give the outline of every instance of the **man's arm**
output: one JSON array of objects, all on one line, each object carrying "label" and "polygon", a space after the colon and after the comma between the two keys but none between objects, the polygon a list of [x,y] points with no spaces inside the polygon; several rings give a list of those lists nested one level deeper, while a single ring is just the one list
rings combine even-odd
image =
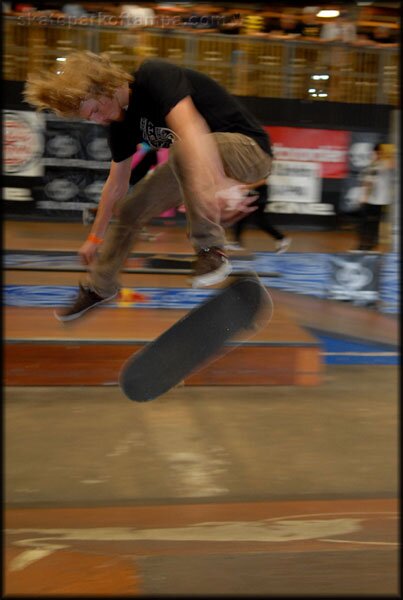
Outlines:
[{"label": "man's arm", "polygon": [[205,120],[195,107],[190,96],[187,96],[177,103],[166,117],[166,121],[169,127],[177,134],[180,139],[178,143],[181,147],[179,152],[181,160],[186,162],[190,166],[196,167],[192,171],[200,177],[200,173],[204,173],[207,168],[206,176],[210,177],[213,182],[219,184],[225,177],[224,169],[215,142],[207,135],[211,132]]},{"label": "man's arm", "polygon": [[112,161],[109,174],[102,191],[96,216],[89,235],[87,239],[80,249],[79,254],[84,264],[88,264],[93,260],[98,246],[102,241],[107,228],[112,217],[116,202],[126,195],[129,187],[132,157],[130,157],[118,163]]},{"label": "man's arm", "polygon": [[[215,220],[219,220],[221,210],[227,210],[227,218],[238,212],[243,216],[245,213],[252,212],[255,208],[249,208],[249,204],[253,202],[253,198],[247,196],[248,190],[247,186],[229,177],[225,173],[221,158],[216,144],[209,128],[205,120],[195,107],[189,95],[176,104],[166,117],[167,125],[179,136],[180,140],[177,144],[178,158],[182,169],[196,198],[205,205],[211,217]],[[234,209],[228,210],[231,205]]]}]

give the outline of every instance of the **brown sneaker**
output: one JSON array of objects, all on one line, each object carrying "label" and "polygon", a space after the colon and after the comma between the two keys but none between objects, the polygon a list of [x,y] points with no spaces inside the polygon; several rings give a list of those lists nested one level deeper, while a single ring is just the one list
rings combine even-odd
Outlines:
[{"label": "brown sneaker", "polygon": [[105,298],[100,296],[95,292],[89,288],[79,284],[79,291],[77,297],[72,305],[60,311],[54,312],[55,317],[60,321],[64,322],[76,319],[78,318],[91,308],[108,301],[115,297],[119,293],[117,292],[110,296]]},{"label": "brown sneaker", "polygon": [[198,253],[195,263],[192,284],[194,288],[212,285],[219,283],[225,279],[231,271],[232,269],[230,262],[222,249],[217,247],[213,247],[209,248],[201,249]]}]

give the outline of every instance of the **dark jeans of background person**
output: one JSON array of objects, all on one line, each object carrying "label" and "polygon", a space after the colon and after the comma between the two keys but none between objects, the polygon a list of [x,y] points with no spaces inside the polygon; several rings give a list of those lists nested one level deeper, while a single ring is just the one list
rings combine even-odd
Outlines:
[{"label": "dark jeans of background person", "polygon": [[383,212],[383,205],[375,205],[366,203],[362,205],[360,212],[360,217],[358,226],[359,242],[359,250],[370,250],[377,246],[379,242],[379,234],[380,224]]},{"label": "dark jeans of background person", "polygon": [[233,226],[233,230],[235,241],[241,245],[241,240],[242,234],[246,226],[250,224],[255,224],[262,230],[275,239],[280,240],[284,239],[284,234],[274,227],[271,222],[269,214],[265,210],[268,199],[268,185],[262,185],[253,189],[259,194],[257,200],[253,203],[253,207],[257,205],[258,209],[239,221]]}]

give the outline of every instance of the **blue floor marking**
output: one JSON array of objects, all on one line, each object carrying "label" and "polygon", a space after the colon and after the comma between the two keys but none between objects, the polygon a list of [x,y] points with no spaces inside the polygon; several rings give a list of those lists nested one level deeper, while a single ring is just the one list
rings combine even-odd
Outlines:
[{"label": "blue floor marking", "polygon": [[[255,252],[247,259],[235,256],[229,256],[234,274],[251,270],[256,271],[260,275],[262,283],[273,289],[278,289],[288,292],[326,299],[330,296],[329,290],[332,284],[332,257],[337,255],[326,253],[298,253],[290,252],[279,255],[272,252]],[[376,304],[376,309],[383,313],[398,314],[400,302],[400,254],[396,252],[381,254],[380,263],[379,284],[373,299]],[[27,261],[19,252],[6,254],[5,259],[5,268],[21,265],[21,261]],[[31,265],[39,268],[42,258],[37,254],[33,253]],[[66,253],[60,253],[54,260],[61,268],[66,258]],[[360,299],[361,305],[368,305],[364,293]],[[75,259],[77,263],[77,256],[72,255]]]},{"label": "blue floor marking", "polygon": [[322,345],[322,353],[324,361],[327,365],[400,365],[400,357],[399,348],[393,345],[370,342],[362,340],[354,340],[330,335],[324,332],[316,330],[311,328],[307,328],[319,341]]},{"label": "blue floor marking", "polygon": [[[105,308],[127,307],[136,308],[161,308],[168,309],[172,308],[179,309],[193,308],[215,294],[219,290],[204,290],[189,288],[122,288],[128,292],[127,299],[123,296],[117,300],[104,304]],[[3,300],[4,305],[8,306],[31,307],[58,307],[67,306],[77,297],[77,287],[70,286],[16,285],[5,285]],[[134,294],[133,300],[130,299],[130,293]]]}]

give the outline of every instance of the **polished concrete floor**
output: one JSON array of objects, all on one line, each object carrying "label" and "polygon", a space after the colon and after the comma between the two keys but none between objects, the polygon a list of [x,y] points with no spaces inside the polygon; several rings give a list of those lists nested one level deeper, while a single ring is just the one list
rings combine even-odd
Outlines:
[{"label": "polished concrete floor", "polygon": [[324,383],[317,387],[179,388],[148,404],[130,403],[116,387],[72,388],[6,388],[5,397],[6,588],[11,595],[106,594],[110,597],[145,595],[284,595],[303,596],[396,595],[399,587],[398,566],[398,369],[394,366],[328,366]]},{"label": "polished concrete floor", "polygon": [[397,495],[398,420],[398,368],[391,366],[327,366],[323,385],[312,387],[285,386],[177,388],[149,403],[131,403],[117,387],[13,387],[5,389],[5,439],[6,447],[5,500],[14,506],[35,503],[51,504],[177,501],[187,498],[213,498],[217,500],[323,497],[334,495],[343,497]]}]

